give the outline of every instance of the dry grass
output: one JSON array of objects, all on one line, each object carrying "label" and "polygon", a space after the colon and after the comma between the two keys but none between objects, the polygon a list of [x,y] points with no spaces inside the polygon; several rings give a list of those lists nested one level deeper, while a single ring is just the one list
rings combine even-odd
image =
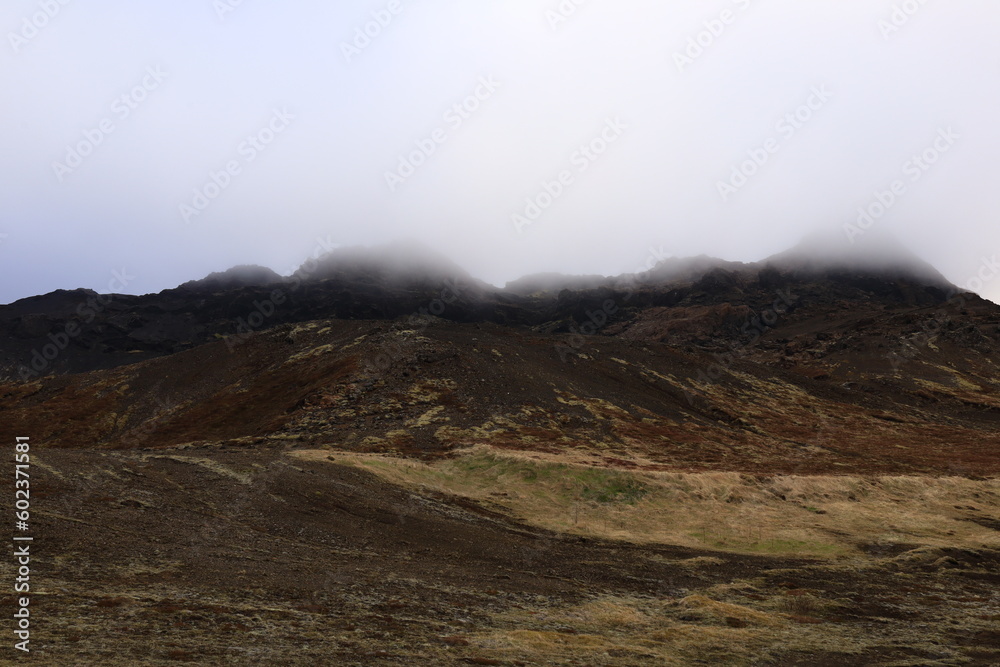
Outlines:
[{"label": "dry grass", "polygon": [[561,532],[645,543],[661,543],[731,552],[838,557],[857,555],[861,545],[906,543],[939,547],[951,546],[966,547],[1000,546],[1000,533],[971,519],[1000,519],[1000,480],[972,480],[958,477],[754,476],[722,472],[697,473],[645,472],[596,466],[594,457],[571,453],[564,457],[511,452],[480,446],[463,451],[455,458],[432,464],[402,458],[323,451],[297,452],[298,456],[365,468],[400,486],[467,497],[486,504],[503,506],[526,523]]},{"label": "dry grass", "polygon": [[841,629],[831,625],[803,624],[782,611],[765,611],[700,595],[691,595],[679,600],[626,597],[603,597],[574,606],[540,611],[516,610],[497,616],[496,621],[503,629],[468,636],[470,642],[494,655],[511,660],[525,659],[541,662],[575,659],[589,665],[625,665],[642,664],[675,665],[701,664],[752,665],[776,651],[798,647],[823,647],[851,651],[855,642],[848,641]]}]

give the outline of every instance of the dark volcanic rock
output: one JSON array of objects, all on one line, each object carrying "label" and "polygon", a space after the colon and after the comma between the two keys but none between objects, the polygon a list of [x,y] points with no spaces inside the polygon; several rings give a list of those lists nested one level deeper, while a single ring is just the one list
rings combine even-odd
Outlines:
[{"label": "dark volcanic rock", "polygon": [[210,292],[235,289],[243,287],[254,287],[265,286],[284,282],[284,278],[269,268],[253,265],[241,265],[222,272],[213,273],[203,279],[184,283],[177,288],[181,290],[204,292]]},{"label": "dark volcanic rock", "polygon": [[[955,291],[938,273],[902,249],[883,242],[818,256],[812,242],[754,265],[702,257],[665,260],[647,274],[604,279],[597,276],[568,277],[548,274],[524,278],[500,290],[478,280],[440,254],[406,243],[372,249],[341,248],[306,264],[286,279],[264,267],[240,266],[154,295],[99,295],[89,290],[62,290],[0,306],[0,377],[30,379],[45,374],[94,370],[177,352],[222,338],[241,343],[249,334],[283,324],[331,318],[350,320],[391,320],[404,317],[417,326],[431,316],[461,323],[484,322],[556,332],[584,331],[627,338],[715,348],[773,337],[792,339],[804,325],[811,332],[825,330],[835,321],[861,320],[867,335],[894,340],[913,332],[892,316],[918,308],[943,307]],[[996,338],[996,323],[968,321],[975,331],[960,334],[977,345],[987,344]],[[959,337],[954,323],[968,317],[951,308],[941,335]],[[857,337],[838,337],[840,349],[849,349]],[[982,302],[976,312],[993,312]]]}]

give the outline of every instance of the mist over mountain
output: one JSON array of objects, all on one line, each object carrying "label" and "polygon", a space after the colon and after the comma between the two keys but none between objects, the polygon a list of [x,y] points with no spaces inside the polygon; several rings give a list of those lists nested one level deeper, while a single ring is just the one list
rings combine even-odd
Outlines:
[{"label": "mist over mountain", "polygon": [[582,289],[591,289],[611,284],[614,279],[606,276],[594,275],[567,275],[558,273],[549,272],[529,275],[506,283],[502,291],[525,296],[533,294],[557,291],[565,289],[575,290]]},{"label": "mist over mountain", "polygon": [[370,247],[366,246],[342,247],[331,251],[317,259],[306,262],[290,278],[304,282],[314,282],[332,279],[383,285],[387,287],[418,286],[427,286],[451,280],[483,288],[488,286],[472,277],[468,272],[446,256],[417,241],[409,240]]},{"label": "mist over mountain", "polygon": [[178,289],[194,291],[213,291],[234,289],[251,286],[261,286],[283,282],[284,278],[269,268],[252,265],[241,265],[229,269],[225,271],[213,273],[202,279],[189,281],[181,284]]},{"label": "mist over mountain", "polygon": [[730,272],[747,268],[747,263],[728,261],[705,255],[700,255],[696,257],[674,257],[662,260],[655,265],[649,273],[648,280],[655,282],[678,281],[693,281],[714,270],[718,270]]},{"label": "mist over mountain", "polygon": [[54,667],[163,665],[525,666],[1000,667],[1000,240],[994,184],[1000,147],[1000,2],[723,0],[719,3],[561,0],[297,2],[16,0],[0,3],[3,150],[0,155],[0,401],[8,525],[7,659]]},{"label": "mist over mountain", "polygon": [[801,276],[847,277],[858,274],[900,278],[939,288],[954,287],[931,265],[919,257],[890,232],[876,230],[851,243],[841,234],[820,232],[812,233],[790,249],[752,263],[729,261],[709,256],[661,258],[643,274],[624,273],[614,276],[592,275],[571,275],[552,272],[527,275],[509,282],[502,288],[493,287],[476,277],[444,254],[414,240],[394,242],[378,246],[341,247],[306,262],[292,274],[284,277],[265,267],[239,266],[182,284],[186,289],[225,289],[285,282],[289,284],[314,283],[329,280],[395,288],[424,288],[450,281],[469,286],[479,292],[506,292],[516,295],[617,286],[641,283],[649,285],[694,282],[715,270],[727,274],[743,271],[757,271],[767,267]]},{"label": "mist over mountain", "polygon": [[938,270],[918,256],[890,232],[875,229],[858,238],[848,239],[842,234],[816,232],[806,237],[795,247],[767,258],[764,262],[780,269],[802,275],[814,275],[823,274],[843,276],[865,274],[908,279],[922,284],[946,289],[954,287]]},{"label": "mist over mountain", "polygon": [[[172,353],[219,339],[242,341],[251,335],[282,324],[330,317],[355,320],[379,320],[439,318],[456,322],[489,322],[506,326],[533,327],[551,334],[573,332],[595,317],[603,322],[591,333],[649,338],[676,344],[722,345],[727,340],[748,339],[745,323],[765,312],[781,294],[796,294],[796,308],[814,311],[835,306],[865,313],[873,307],[894,309],[941,304],[960,291],[888,234],[871,234],[854,245],[815,235],[787,251],[750,264],[707,257],[664,258],[642,274],[569,276],[551,273],[524,277],[500,289],[484,283],[442,254],[415,242],[337,249],[302,264],[293,274],[284,277],[265,267],[242,265],[149,296],[101,295],[87,290],[59,291],[0,306],[0,368],[9,377],[35,377],[49,373],[102,368]],[[53,337],[68,350],[45,360],[42,350],[52,351]]]}]

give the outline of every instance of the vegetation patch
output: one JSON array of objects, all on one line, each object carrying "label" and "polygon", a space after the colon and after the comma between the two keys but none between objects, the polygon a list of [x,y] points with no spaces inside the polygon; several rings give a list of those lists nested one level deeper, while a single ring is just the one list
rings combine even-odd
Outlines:
[{"label": "vegetation patch", "polygon": [[1000,535],[984,517],[1000,516],[1000,481],[906,476],[869,477],[835,476],[756,476],[717,472],[695,473],[642,471],[628,467],[610,467],[599,458],[533,454],[478,446],[459,451],[453,458],[427,463],[400,457],[355,453],[301,452],[297,454],[365,468],[400,486],[471,499],[488,507],[498,506],[525,523],[558,532],[649,544],[658,543],[734,553],[828,558],[855,557],[873,543],[973,548],[1000,546]]}]

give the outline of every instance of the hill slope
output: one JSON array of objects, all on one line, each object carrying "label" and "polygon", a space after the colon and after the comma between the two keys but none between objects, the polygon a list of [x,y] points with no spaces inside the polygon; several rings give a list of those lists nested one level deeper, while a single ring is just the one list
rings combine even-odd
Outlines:
[{"label": "hill slope", "polygon": [[[671,260],[645,276],[576,279],[547,275],[496,291],[450,265],[441,273],[422,260],[398,270],[376,255],[341,253],[278,282],[266,271],[236,271],[146,297],[60,291],[0,307],[0,426],[7,440],[31,436],[32,563],[44,573],[33,587],[32,612],[46,638],[37,651],[46,665],[241,664],[625,665],[754,664],[764,665],[999,664],[997,588],[1000,583],[1000,307],[956,290],[909,260],[874,268],[840,260],[819,265],[798,251],[756,264]],[[12,475],[0,487],[13,498]]]}]

